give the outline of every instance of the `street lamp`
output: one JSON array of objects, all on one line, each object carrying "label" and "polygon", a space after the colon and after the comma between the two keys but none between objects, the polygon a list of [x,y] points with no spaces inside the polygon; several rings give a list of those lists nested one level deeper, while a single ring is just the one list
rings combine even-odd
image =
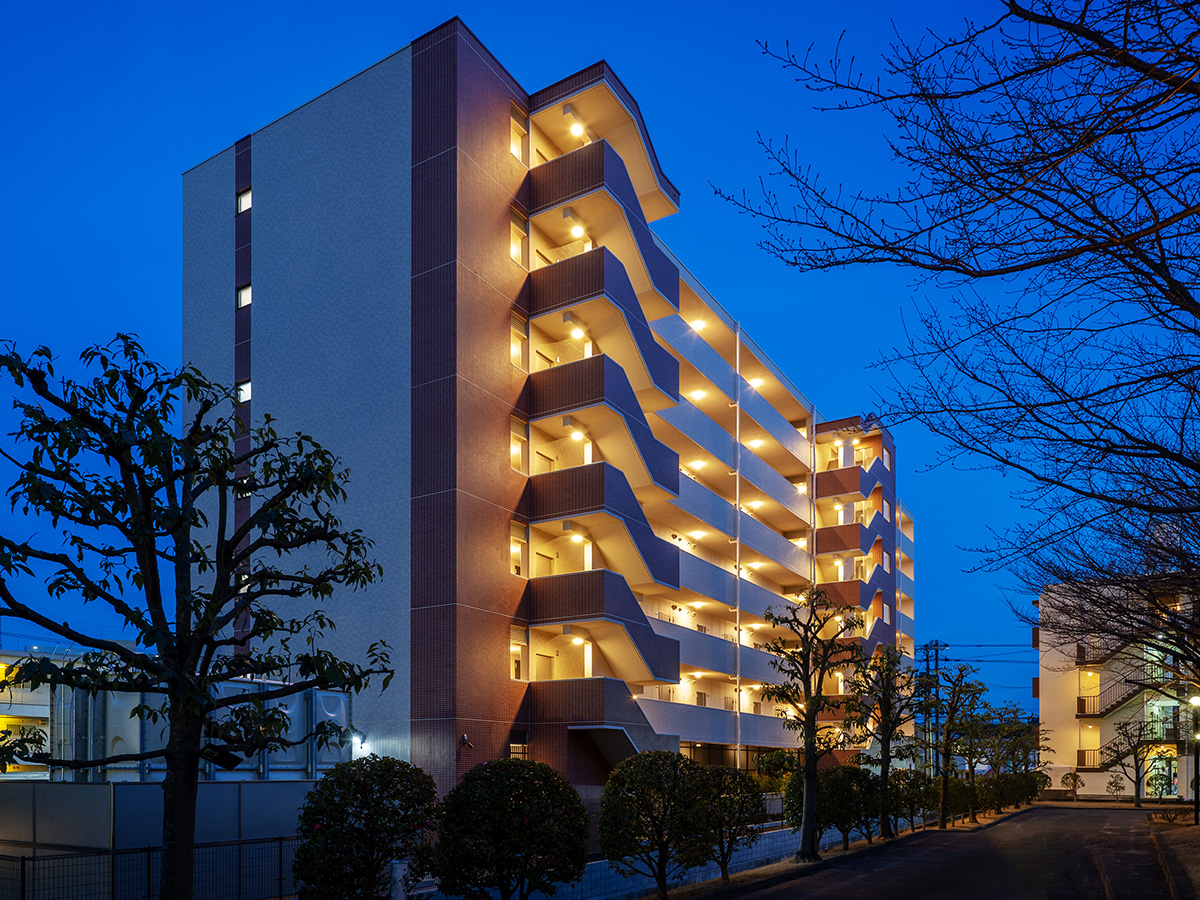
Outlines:
[{"label": "street lamp", "polygon": [[1200,693],[1194,693],[1189,698],[1189,702],[1192,707],[1193,745],[1192,785],[1193,801],[1193,825],[1200,825]]}]

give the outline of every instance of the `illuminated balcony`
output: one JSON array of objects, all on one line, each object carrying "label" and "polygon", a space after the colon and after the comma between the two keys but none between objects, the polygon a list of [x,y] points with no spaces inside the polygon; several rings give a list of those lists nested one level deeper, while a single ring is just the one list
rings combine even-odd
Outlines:
[{"label": "illuminated balcony", "polygon": [[529,580],[526,588],[530,627],[558,626],[563,625],[584,629],[619,678],[633,684],[679,681],[679,643],[657,634],[623,578],[610,570],[595,570]]},{"label": "illuminated balcony", "polygon": [[645,588],[659,585],[677,589],[679,585],[679,549],[654,534],[629,483],[620,470],[605,462],[587,465],[535,475],[529,479],[530,525],[577,533],[593,543],[602,556],[604,566],[623,575],[632,588]]},{"label": "illuminated balcony", "polygon": [[579,436],[594,443],[602,458],[618,467],[636,490],[654,485],[674,496],[679,487],[679,463],[677,454],[654,437],[623,369],[607,355],[600,355],[538,371],[530,376],[530,419],[552,437]]},{"label": "illuminated balcony", "polygon": [[651,725],[625,683],[618,679],[603,677],[530,682],[528,691],[531,739],[536,757],[538,741],[560,739],[564,732],[578,732],[590,738],[612,766],[635,753],[650,750],[678,751],[679,733],[660,732]]},{"label": "illuminated balcony", "polygon": [[[732,710],[641,698],[638,702],[647,719],[656,730],[671,730],[686,735],[688,740],[705,743],[732,744],[736,739],[735,715]],[[796,732],[787,729],[782,718],[767,714],[757,715],[743,711],[741,715],[741,735],[743,744],[795,748],[797,739]]]},{"label": "illuminated balcony", "polygon": [[606,247],[623,263],[647,319],[651,320],[679,311],[679,270],[658,245],[647,225],[623,162],[607,142],[599,141],[530,169],[531,224],[555,246],[566,248],[577,247],[580,253],[594,246]]},{"label": "illuminated balcony", "polygon": [[542,131],[561,148],[568,149],[599,139],[607,141],[626,162],[633,188],[648,222],[678,211],[679,191],[662,172],[637,104],[606,63],[600,62],[536,93],[531,98],[531,123]]},{"label": "illuminated balcony", "polygon": [[678,362],[656,342],[625,268],[613,253],[604,246],[535,270],[529,276],[531,320],[554,340],[563,341],[576,334],[594,343],[600,352],[615,359],[625,371],[643,409],[654,410],[674,405],[678,400]]}]

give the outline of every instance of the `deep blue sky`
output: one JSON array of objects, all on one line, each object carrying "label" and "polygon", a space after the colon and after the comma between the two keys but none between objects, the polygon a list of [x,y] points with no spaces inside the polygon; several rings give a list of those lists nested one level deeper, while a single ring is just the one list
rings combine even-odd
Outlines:
[{"label": "deep blue sky", "polygon": [[[896,27],[904,34],[957,29],[965,5],[942,1],[923,4],[695,3],[578,4],[317,2],[181,4],[76,0],[62,5],[19,4],[9,9],[0,49],[0,155],[9,201],[0,228],[0,255],[5,287],[0,335],[28,348],[45,342],[65,356],[121,330],[137,332],[155,358],[174,366],[180,354],[181,172],[392,52],[454,15],[460,15],[527,90],[536,90],[604,57],[639,101],[664,169],[682,192],[681,213],[655,224],[663,239],[828,418],[870,411],[888,382],[871,364],[900,341],[901,315],[917,299],[939,301],[901,272],[878,269],[801,276],[757,249],[758,227],[712,195],[711,182],[729,190],[754,189],[765,165],[755,136],[790,137],[808,161],[832,181],[885,188],[893,171],[878,118],[813,113],[813,98],[759,51],[756,40],[807,47],[826,59],[843,30],[846,45],[870,70]],[[946,453],[940,442],[911,427],[896,428],[899,494],[917,519],[917,641],[949,641],[954,657],[1034,658],[1012,647],[976,648],[972,644],[1028,645],[1028,629],[1017,626],[1002,599],[1006,576],[964,573],[979,560],[961,547],[978,546],[1022,513],[1006,491],[1015,484],[991,474],[927,468]],[[983,667],[995,698],[1031,706],[1029,680],[1035,667],[1008,663]],[[985,17],[999,4],[979,0],[966,6]]]}]

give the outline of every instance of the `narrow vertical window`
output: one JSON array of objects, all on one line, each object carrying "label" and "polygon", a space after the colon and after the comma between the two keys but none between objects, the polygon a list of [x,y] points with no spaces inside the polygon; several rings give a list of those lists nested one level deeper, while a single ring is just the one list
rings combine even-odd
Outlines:
[{"label": "narrow vertical window", "polygon": [[240,403],[250,402],[252,396],[251,381],[247,380],[236,384],[237,400]]},{"label": "narrow vertical window", "polygon": [[242,308],[250,306],[252,301],[252,290],[250,284],[240,288],[236,292],[236,302],[237,308]]},{"label": "narrow vertical window", "polygon": [[883,448],[883,458],[885,467],[890,471],[892,467],[891,458],[891,453],[887,448]]},{"label": "narrow vertical window", "polygon": [[252,193],[250,189],[246,189],[236,195],[236,212],[240,214],[250,209],[252,204]]},{"label": "narrow vertical window", "polygon": [[510,317],[510,362],[523,371],[528,371],[529,322],[514,313]]},{"label": "narrow vertical window", "polygon": [[513,208],[510,212],[510,257],[515,261],[528,269],[528,256],[529,234],[528,220]]},{"label": "narrow vertical window", "polygon": [[515,522],[510,522],[510,573],[519,576],[528,577],[528,551],[529,531],[527,527]]},{"label": "narrow vertical window", "polygon": [[513,417],[510,420],[510,464],[512,469],[523,474],[528,474],[528,468],[529,424]]},{"label": "narrow vertical window", "polygon": [[523,164],[528,166],[529,134],[529,119],[514,103],[510,108],[510,153]]}]

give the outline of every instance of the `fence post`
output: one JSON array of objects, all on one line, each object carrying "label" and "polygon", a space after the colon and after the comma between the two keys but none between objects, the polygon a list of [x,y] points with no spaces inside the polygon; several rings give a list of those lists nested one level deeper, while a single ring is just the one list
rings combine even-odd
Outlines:
[{"label": "fence post", "polygon": [[20,900],[26,900],[27,896],[27,887],[26,883],[27,869],[27,857],[23,856],[20,859],[20,890],[19,892]]},{"label": "fence post", "polygon": [[283,846],[284,838],[281,836],[277,838],[278,854],[278,892],[277,897],[282,900],[284,893],[283,887],[284,883],[284,851]]},{"label": "fence post", "polygon": [[145,873],[146,877],[145,892],[146,900],[152,900],[153,896],[151,892],[152,877],[151,854],[152,847],[145,847]]},{"label": "fence post", "polygon": [[110,900],[116,900],[117,871],[116,873],[118,857],[114,849],[110,849],[108,855],[110,871]]}]

